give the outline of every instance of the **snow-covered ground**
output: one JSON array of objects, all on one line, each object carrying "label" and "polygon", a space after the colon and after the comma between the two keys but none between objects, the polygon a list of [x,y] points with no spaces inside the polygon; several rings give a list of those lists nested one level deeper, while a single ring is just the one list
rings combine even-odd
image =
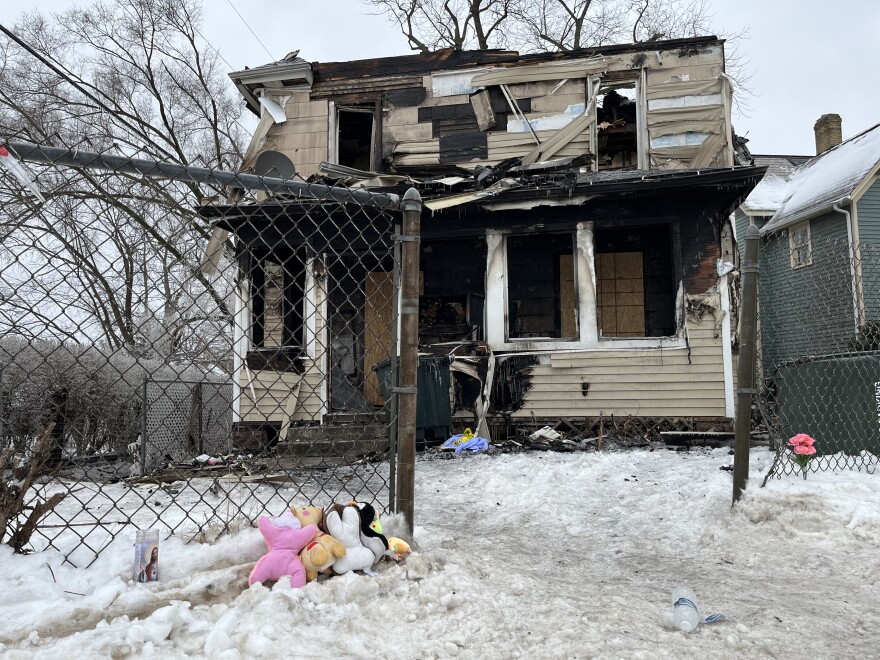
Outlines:
[{"label": "snow-covered ground", "polygon": [[[758,487],[773,455],[766,450],[752,450],[750,486],[743,502],[732,510],[729,450],[660,451],[533,453],[419,461],[417,467],[416,541],[420,549],[400,565],[382,565],[376,578],[348,574],[293,590],[283,579],[274,588],[246,587],[246,574],[265,548],[257,531],[249,529],[209,544],[188,543],[175,538],[161,542],[160,583],[131,583],[132,539],[117,539],[89,569],[72,568],[53,550],[22,557],[0,547],[0,653],[5,658],[200,657],[221,658],[427,658],[436,657],[499,658],[880,658],[880,475],[854,472],[811,473],[808,480],[788,476]],[[690,635],[664,629],[660,619],[677,584],[694,588],[703,613],[722,612],[728,621],[700,627]]]}]

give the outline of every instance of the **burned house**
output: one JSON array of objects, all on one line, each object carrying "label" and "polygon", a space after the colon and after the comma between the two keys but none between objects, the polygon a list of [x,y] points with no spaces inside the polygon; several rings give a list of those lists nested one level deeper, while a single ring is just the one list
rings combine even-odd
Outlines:
[{"label": "burned house", "polygon": [[[568,53],[520,54],[508,51],[440,52],[351,62],[310,63],[293,54],[281,61],[230,74],[249,107],[260,118],[244,167],[261,174],[298,175],[315,182],[397,194],[415,186],[423,197],[419,314],[420,350],[449,357],[452,374],[448,405],[462,426],[479,421],[509,425],[616,417],[678,421],[690,426],[726,424],[733,416],[733,370],[736,321],[731,271],[736,252],[729,216],[761,178],[764,169],[739,163],[730,118],[731,84],[724,72],[724,41],[709,37],[606,47]],[[218,236],[234,233],[241,278],[237,311],[235,420],[239,427],[282,428],[380,409],[383,399],[376,368],[391,356],[396,291],[388,258],[358,259],[347,267],[345,254],[392,242],[396,221],[378,206],[353,209],[333,200],[310,202],[278,196],[201,209],[216,222]],[[327,238],[321,226],[339,227],[337,238]]]}]

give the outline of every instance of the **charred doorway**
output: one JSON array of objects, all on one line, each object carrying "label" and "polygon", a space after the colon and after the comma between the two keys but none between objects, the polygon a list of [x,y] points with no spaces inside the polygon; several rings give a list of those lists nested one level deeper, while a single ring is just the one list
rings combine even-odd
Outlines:
[{"label": "charred doorway", "polygon": [[419,322],[420,344],[427,345],[455,341],[484,340],[484,314],[487,249],[485,238],[481,236],[467,239],[425,241],[422,245],[420,260],[420,291]]},{"label": "charred doorway", "polygon": [[363,412],[371,410],[385,402],[380,393],[374,367],[391,356],[393,349],[393,264],[391,258],[381,259],[374,256],[354,255],[338,255],[328,265],[328,286],[330,405],[332,412]]}]

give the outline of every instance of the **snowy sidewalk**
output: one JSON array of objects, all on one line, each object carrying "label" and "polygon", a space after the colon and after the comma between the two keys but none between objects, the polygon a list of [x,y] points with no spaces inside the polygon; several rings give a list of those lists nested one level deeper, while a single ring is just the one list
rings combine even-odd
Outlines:
[{"label": "snowy sidewalk", "polygon": [[[422,549],[400,566],[383,565],[377,578],[347,575],[293,590],[281,582],[274,589],[244,588],[247,570],[264,549],[258,533],[251,529],[211,545],[163,541],[159,585],[130,584],[131,541],[118,541],[87,571],[62,565],[57,552],[18,557],[0,548],[0,653],[7,658],[110,657],[313,658],[344,657],[426,658],[435,657],[500,658],[859,658],[876,657],[880,619],[877,594],[880,578],[880,475],[847,472],[811,474],[808,480],[789,477],[758,487],[772,457],[767,450],[753,450],[749,491],[743,504],[731,512],[731,473],[720,469],[733,461],[727,450],[657,451],[565,454],[531,453],[417,462],[417,541]],[[693,587],[704,613],[722,612],[730,619],[686,634],[664,630],[659,621],[677,584]]]}]

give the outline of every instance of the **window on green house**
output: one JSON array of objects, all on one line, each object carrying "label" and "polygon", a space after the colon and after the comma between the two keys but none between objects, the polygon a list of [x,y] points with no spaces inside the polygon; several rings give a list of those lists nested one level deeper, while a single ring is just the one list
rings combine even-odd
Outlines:
[{"label": "window on green house", "polygon": [[809,220],[806,222],[792,226],[789,231],[789,242],[791,254],[791,264],[792,268],[798,268],[812,264],[812,252],[810,226]]}]

